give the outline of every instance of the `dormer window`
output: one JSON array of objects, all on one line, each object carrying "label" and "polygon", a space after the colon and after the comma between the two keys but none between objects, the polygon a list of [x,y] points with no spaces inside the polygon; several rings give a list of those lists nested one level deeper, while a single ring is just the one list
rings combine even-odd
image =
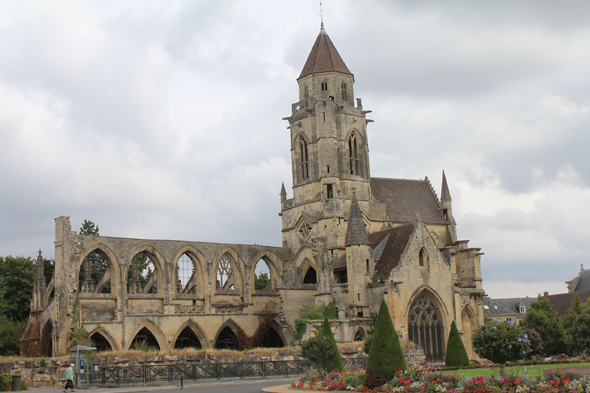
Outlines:
[{"label": "dormer window", "polygon": [[347,85],[346,83],[342,83],[342,97],[343,101],[347,101]]},{"label": "dormer window", "polygon": [[526,313],[526,309],[524,305],[521,305],[519,308],[519,312],[523,314]]},{"label": "dormer window", "polygon": [[326,81],[322,82],[321,83],[321,90],[323,91],[327,91],[328,89],[328,82]]}]

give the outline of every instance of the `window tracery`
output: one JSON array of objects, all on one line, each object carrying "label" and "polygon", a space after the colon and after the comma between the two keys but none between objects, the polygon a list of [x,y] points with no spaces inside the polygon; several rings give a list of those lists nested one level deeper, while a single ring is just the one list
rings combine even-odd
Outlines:
[{"label": "window tracery", "polygon": [[186,253],[181,256],[177,262],[177,293],[196,293],[195,270],[195,266],[193,261]]},{"label": "window tracery", "polygon": [[352,134],[349,139],[349,149],[350,171],[350,175],[360,175],[359,170],[359,154],[358,149],[359,149],[357,137],[355,134]]},{"label": "window tracery", "polygon": [[408,336],[409,340],[423,347],[427,361],[435,361],[444,359],[444,351],[443,346],[444,342],[442,318],[440,313],[434,304],[431,298],[426,294],[422,293],[414,301],[411,306],[408,318]]},{"label": "window tracery", "polygon": [[307,240],[309,237],[313,228],[312,227],[307,221],[303,221],[299,228],[298,233],[301,238],[305,240]]},{"label": "window tracery", "polygon": [[235,276],[233,270],[232,262],[231,257],[227,254],[225,254],[218,263],[216,275],[217,277],[216,289],[231,290],[236,289],[234,284],[235,280]]}]

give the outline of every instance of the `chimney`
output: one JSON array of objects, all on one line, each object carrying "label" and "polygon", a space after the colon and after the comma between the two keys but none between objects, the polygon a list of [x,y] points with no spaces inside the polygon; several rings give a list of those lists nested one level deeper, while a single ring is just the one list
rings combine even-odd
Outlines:
[{"label": "chimney", "polygon": [[543,295],[544,297],[548,297],[549,294],[548,291],[545,291]]}]

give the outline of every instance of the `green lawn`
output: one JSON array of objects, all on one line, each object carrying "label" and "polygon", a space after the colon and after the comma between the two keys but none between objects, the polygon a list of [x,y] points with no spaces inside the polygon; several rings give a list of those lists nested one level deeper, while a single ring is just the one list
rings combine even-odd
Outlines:
[{"label": "green lawn", "polygon": [[[527,376],[536,376],[542,373],[542,369],[553,368],[563,368],[570,369],[582,367],[590,367],[590,363],[577,363],[536,365],[508,367],[505,368],[505,374],[523,374]],[[459,375],[463,375],[471,377],[478,376],[498,376],[500,372],[498,367],[493,369],[479,369],[459,370],[455,371]]]}]

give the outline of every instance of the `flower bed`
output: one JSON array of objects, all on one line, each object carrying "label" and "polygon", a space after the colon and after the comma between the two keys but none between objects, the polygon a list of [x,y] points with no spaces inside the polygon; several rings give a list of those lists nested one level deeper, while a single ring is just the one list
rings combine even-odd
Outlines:
[{"label": "flower bed", "polygon": [[354,369],[342,372],[331,372],[319,376],[317,371],[313,370],[292,382],[292,387],[314,390],[373,392],[400,393],[530,393],[590,393],[590,377],[584,376],[577,372],[569,370],[560,371],[548,370],[544,374],[534,378],[516,375],[511,375],[501,378],[487,378],[479,376],[472,378],[461,377],[456,374],[447,374],[440,372],[430,372],[423,369],[412,369],[399,374],[393,379],[384,385],[373,390],[364,387],[364,370]]}]

